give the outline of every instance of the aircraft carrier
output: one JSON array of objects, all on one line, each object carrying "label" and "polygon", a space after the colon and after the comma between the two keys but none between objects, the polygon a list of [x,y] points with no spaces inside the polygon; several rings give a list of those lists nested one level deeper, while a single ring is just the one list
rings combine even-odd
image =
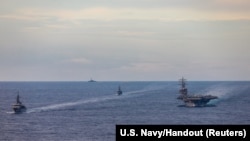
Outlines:
[{"label": "aircraft carrier", "polygon": [[179,91],[180,95],[177,98],[177,99],[182,100],[185,104],[186,107],[203,107],[208,106],[207,104],[210,100],[217,99],[219,98],[217,96],[207,95],[189,95],[188,93],[188,89],[186,87],[186,79],[183,78],[183,76],[180,80],[180,83],[181,87]]}]

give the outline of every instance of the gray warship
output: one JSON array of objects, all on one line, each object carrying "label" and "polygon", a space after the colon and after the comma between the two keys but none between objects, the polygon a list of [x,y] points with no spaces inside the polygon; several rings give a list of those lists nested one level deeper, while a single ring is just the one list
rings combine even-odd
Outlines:
[{"label": "gray warship", "polygon": [[183,78],[183,76],[180,80],[180,83],[181,87],[179,91],[180,95],[177,98],[177,99],[182,100],[185,104],[186,107],[203,107],[208,106],[207,104],[210,100],[217,99],[219,98],[217,96],[207,95],[189,95],[188,93],[188,89],[186,87],[186,79]]},{"label": "gray warship", "polygon": [[12,105],[12,108],[15,114],[16,113],[17,114],[22,113],[26,111],[26,106],[22,104],[22,101],[21,103],[19,96],[19,92],[16,99],[16,103]]},{"label": "gray warship", "polygon": [[117,95],[119,95],[117,96],[122,95],[122,91],[120,85],[118,88]]},{"label": "gray warship", "polygon": [[88,82],[97,82],[91,78]]}]

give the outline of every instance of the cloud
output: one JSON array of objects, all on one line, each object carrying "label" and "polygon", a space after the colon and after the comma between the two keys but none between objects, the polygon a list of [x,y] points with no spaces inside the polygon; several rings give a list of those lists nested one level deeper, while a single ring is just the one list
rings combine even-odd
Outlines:
[{"label": "cloud", "polygon": [[63,9],[34,9],[30,8],[24,9],[19,9],[14,12],[16,13],[8,14],[0,14],[0,19],[9,19],[31,21],[39,21],[43,23],[48,23],[53,22],[57,23],[68,21],[66,22],[77,24],[82,24],[80,20],[98,20],[102,21],[123,20],[143,20],[164,21],[168,21],[191,20],[232,20],[245,19],[249,20],[250,10],[242,11],[219,10],[214,10],[216,11],[204,9],[206,10],[187,8],[149,8],[151,9],[143,8],[122,8],[100,7],[88,7],[90,8],[76,9],[78,10],[71,9],[67,10]]},{"label": "cloud", "polygon": [[243,6],[241,7],[246,6],[250,6],[250,1],[248,0],[214,0],[215,2],[215,3],[226,6],[233,6],[235,7],[238,6],[236,7]]},{"label": "cloud", "polygon": [[93,62],[85,58],[73,58],[71,59],[70,59],[64,62],[79,64],[90,64]]},{"label": "cloud", "polygon": [[[225,72],[229,73],[238,72],[249,78],[246,72],[247,60],[249,60],[248,50],[249,46],[250,14],[250,6],[248,0],[213,0],[209,1],[191,0],[187,1],[179,0],[174,1],[166,0],[115,0],[89,1],[73,0],[69,2],[64,0],[58,1],[43,0],[45,1],[29,0],[25,2],[17,1],[5,2],[0,7],[0,21],[1,25],[0,42],[0,60],[1,68],[5,70],[4,77],[10,79],[14,79],[13,74],[20,72],[27,72],[27,76],[20,78],[24,80],[28,77],[31,79],[70,79],[77,79],[77,75],[91,74],[95,72],[95,76],[104,74],[102,78],[108,79],[112,77],[127,79],[143,78],[147,79],[152,78],[157,74],[159,79],[168,74],[172,76],[182,74],[184,71],[195,76],[209,76],[210,73],[217,74]],[[29,72],[47,72],[48,76],[33,78]]]},{"label": "cloud", "polygon": [[170,65],[165,63],[157,62],[136,62],[138,63],[134,63],[124,66],[121,67],[120,70],[134,72],[141,73],[139,72],[144,73],[156,73],[163,72],[167,70],[172,69],[171,67],[173,66]]}]

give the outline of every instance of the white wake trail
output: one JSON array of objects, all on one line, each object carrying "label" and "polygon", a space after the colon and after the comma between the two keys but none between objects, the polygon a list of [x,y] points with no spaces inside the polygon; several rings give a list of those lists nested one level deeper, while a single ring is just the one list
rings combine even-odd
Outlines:
[{"label": "white wake trail", "polygon": [[140,96],[136,94],[142,94],[146,92],[155,90],[160,89],[163,87],[147,87],[141,90],[132,91],[128,92],[122,92],[124,93],[120,96],[115,95],[117,94],[113,94],[108,96],[98,97],[99,98],[84,99],[78,101],[55,104],[50,105],[36,108],[29,109],[26,113],[30,113],[39,112],[49,111],[56,110],[73,106],[75,106],[90,103],[95,103],[105,101],[112,100],[116,99],[125,98],[136,96]]},{"label": "white wake trail", "polygon": [[61,104],[54,104],[46,106],[35,108],[33,108],[27,111],[27,113],[39,112],[48,111],[55,110],[68,107],[79,105],[90,103],[92,103],[104,101],[112,99],[113,99],[117,98],[113,96],[109,96],[105,97],[94,98],[86,100],[81,100],[73,102],[59,103]]}]

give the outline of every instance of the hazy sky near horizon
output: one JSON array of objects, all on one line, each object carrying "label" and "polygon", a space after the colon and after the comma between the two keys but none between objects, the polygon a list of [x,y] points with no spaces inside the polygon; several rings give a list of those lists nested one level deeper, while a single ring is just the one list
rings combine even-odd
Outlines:
[{"label": "hazy sky near horizon", "polygon": [[159,80],[163,81],[176,80],[183,76],[190,80],[250,80],[250,0],[211,0],[207,1],[195,0],[95,0],[88,1],[82,0],[6,0],[0,0],[0,81],[86,81],[91,78],[101,81],[152,81]]}]

